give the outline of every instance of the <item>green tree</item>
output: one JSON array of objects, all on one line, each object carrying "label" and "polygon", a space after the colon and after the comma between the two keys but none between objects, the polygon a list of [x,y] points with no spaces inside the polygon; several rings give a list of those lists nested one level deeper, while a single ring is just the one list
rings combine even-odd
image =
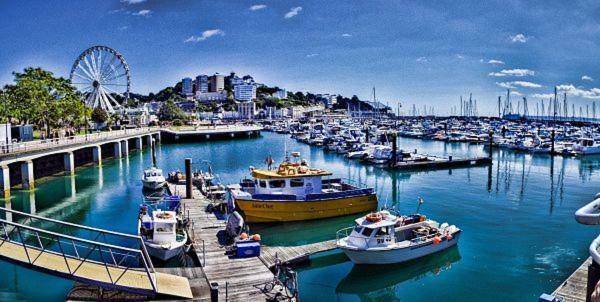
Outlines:
[{"label": "green tree", "polygon": [[186,119],[186,116],[182,109],[178,107],[172,99],[170,99],[164,103],[159,112],[159,119],[165,121],[171,121],[177,119]]},{"label": "green tree", "polygon": [[93,121],[100,124],[105,122],[107,121],[109,117],[107,112],[106,111],[99,107],[97,107],[92,111],[91,118]]},{"label": "green tree", "polygon": [[27,68],[21,73],[13,72],[15,84],[6,86],[3,93],[3,103],[9,107],[1,110],[8,111],[13,120],[22,123],[31,123],[35,125],[40,129],[45,128],[48,136],[52,128],[71,126],[79,126],[83,118],[87,115],[87,110],[81,100],[81,96],[71,84],[70,81],[60,77],[55,77],[51,72],[38,68]]}]

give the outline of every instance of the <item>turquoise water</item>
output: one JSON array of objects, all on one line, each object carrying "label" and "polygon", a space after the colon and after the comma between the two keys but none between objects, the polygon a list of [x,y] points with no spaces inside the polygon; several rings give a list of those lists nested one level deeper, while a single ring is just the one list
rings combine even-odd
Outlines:
[{"label": "turquoise water", "polygon": [[[600,157],[580,159],[537,156],[500,150],[495,152],[493,166],[464,169],[406,173],[392,172],[347,160],[337,154],[325,153],[320,149],[297,143],[283,135],[264,133],[260,138],[242,140],[160,146],[157,153],[158,163],[164,170],[183,169],[184,157],[192,157],[196,168],[204,168],[202,160],[209,160],[224,183],[237,182],[249,173],[248,166],[262,166],[269,152],[279,161],[285,149],[300,152],[313,165],[331,170],[335,175],[365,183],[376,188],[381,204],[395,205],[404,213],[414,212],[419,195],[426,199],[420,211],[435,220],[455,224],[464,230],[457,248],[405,264],[381,267],[353,266],[340,251],[332,251],[313,257],[310,265],[299,269],[301,300],[308,301],[429,301],[436,299],[451,301],[533,301],[543,292],[550,292],[587,258],[587,247],[599,230],[595,228],[577,224],[572,216],[575,210],[592,199],[598,190]],[[13,191],[9,204],[14,209],[87,225],[131,233],[136,233],[136,219],[141,196],[140,174],[151,161],[148,152],[134,152],[126,159],[105,161],[102,168],[90,167],[77,169],[75,177],[52,177],[39,182],[34,192]],[[23,300],[63,301],[72,283],[1,262],[0,267],[0,301]],[[335,238],[335,231],[350,225],[355,217],[339,217],[321,221],[260,226],[252,226],[252,231],[261,233],[265,244],[293,245]],[[420,153],[461,156],[486,156],[482,146],[463,144],[447,144],[442,142],[400,139],[400,147],[409,150],[418,149]]]}]

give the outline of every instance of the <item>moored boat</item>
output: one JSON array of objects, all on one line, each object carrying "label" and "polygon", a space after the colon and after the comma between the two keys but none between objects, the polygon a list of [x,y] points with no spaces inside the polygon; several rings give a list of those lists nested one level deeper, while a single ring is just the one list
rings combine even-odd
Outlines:
[{"label": "moored boat", "polygon": [[166,180],[164,176],[162,170],[154,166],[149,169],[144,170],[142,178],[143,188],[150,190],[157,190],[165,186]]},{"label": "moored boat", "polygon": [[372,188],[364,188],[345,182],[338,178],[332,178],[322,179],[333,174],[325,170],[311,168],[305,160],[299,160],[299,153],[294,153],[295,163],[287,159],[275,170],[251,169],[253,180],[244,180],[240,187],[229,191],[229,200],[235,202],[235,207],[242,211],[247,222],[282,222],[308,220],[334,217],[372,211],[377,207],[377,196]]},{"label": "moored boat", "polygon": [[399,263],[418,258],[444,250],[457,244],[461,230],[455,226],[446,223],[440,224],[435,221],[426,219],[424,215],[416,214],[405,216],[395,216],[386,210],[366,215],[355,220],[355,226],[338,231],[336,244],[348,257],[354,264],[384,264]]},{"label": "moored boat", "polygon": [[182,222],[178,217],[176,211],[166,211],[159,209],[149,212],[147,206],[141,206],[138,221],[138,230],[139,234],[142,238],[148,252],[153,257],[166,261],[184,252],[188,237],[186,232],[182,226]]}]

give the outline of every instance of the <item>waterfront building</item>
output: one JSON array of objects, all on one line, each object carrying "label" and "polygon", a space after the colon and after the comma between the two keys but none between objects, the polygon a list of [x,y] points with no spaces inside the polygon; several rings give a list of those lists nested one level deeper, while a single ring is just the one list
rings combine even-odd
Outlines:
[{"label": "waterfront building", "polygon": [[0,124],[0,145],[5,145],[10,144],[11,140],[12,142],[11,131],[11,124],[9,123],[5,123],[7,124]]},{"label": "waterfront building", "polygon": [[238,104],[238,108],[239,118],[242,119],[253,119],[257,113],[256,107],[256,103],[252,101],[248,101],[246,102],[242,102]]},{"label": "waterfront building", "polygon": [[330,108],[335,104],[337,103],[337,95],[323,94],[317,94],[316,97],[317,100],[325,106],[325,108]]},{"label": "waterfront building", "polygon": [[271,119],[278,119],[287,118],[289,112],[287,108],[278,109],[274,107],[266,107],[262,112],[261,116],[262,118]]},{"label": "waterfront building", "polygon": [[196,100],[200,102],[224,102],[228,100],[228,98],[227,91],[223,90],[219,92],[209,92],[203,93],[199,91],[196,92]]},{"label": "waterfront building", "polygon": [[193,90],[192,83],[192,79],[188,77],[182,79],[182,95],[186,97],[193,96]]},{"label": "waterfront building", "polygon": [[215,74],[209,78],[209,92],[220,92],[224,90],[224,76],[217,73]]},{"label": "waterfront building", "polygon": [[[122,109],[121,114],[125,117],[123,122],[132,125],[147,125],[153,120],[147,106],[143,106],[136,108],[126,108]],[[154,115],[154,118],[156,118],[156,115]]]},{"label": "waterfront building", "polygon": [[234,96],[236,100],[241,101],[250,101],[256,99],[256,86],[252,84],[242,84],[234,86]]},{"label": "waterfront building", "polygon": [[287,99],[287,91],[284,89],[280,89],[270,95],[274,98],[281,99]]},{"label": "waterfront building", "polygon": [[205,93],[209,92],[209,77],[206,75],[198,75],[196,78],[196,93],[200,92],[201,93]]}]

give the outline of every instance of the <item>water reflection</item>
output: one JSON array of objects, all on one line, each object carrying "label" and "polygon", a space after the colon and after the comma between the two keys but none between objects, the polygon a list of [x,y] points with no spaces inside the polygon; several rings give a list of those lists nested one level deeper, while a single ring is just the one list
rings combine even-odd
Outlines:
[{"label": "water reflection", "polygon": [[459,261],[461,256],[457,245],[448,250],[404,263],[383,266],[363,265],[354,265],[350,273],[343,278],[336,287],[336,293],[355,294],[359,296],[362,301],[390,301],[399,300],[396,296],[396,288],[400,286],[403,282],[410,280],[417,280],[431,276],[436,276],[452,268],[453,264]]}]

